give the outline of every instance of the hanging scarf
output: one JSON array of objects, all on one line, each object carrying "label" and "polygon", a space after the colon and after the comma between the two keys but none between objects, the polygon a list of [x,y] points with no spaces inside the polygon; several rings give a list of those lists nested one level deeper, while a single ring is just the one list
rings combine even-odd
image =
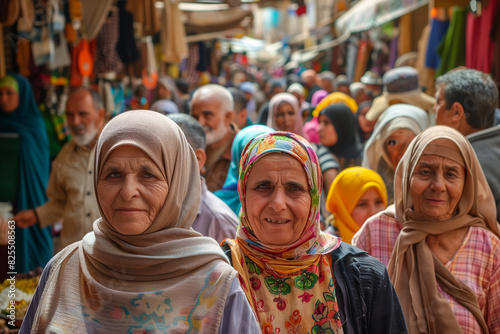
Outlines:
[{"label": "hanging scarf", "polygon": [[[240,283],[260,322],[264,333],[291,332],[303,331],[314,333],[328,329],[334,333],[342,333],[339,313],[335,293],[335,279],[332,272],[330,256],[324,256],[340,246],[340,239],[321,232],[319,222],[320,199],[322,180],[319,163],[313,149],[308,142],[298,135],[287,132],[276,132],[259,136],[247,144],[243,152],[240,165],[240,175],[238,183],[238,189],[242,205],[239,217],[240,221],[236,240],[227,241],[232,250],[233,265],[240,275]],[[245,197],[247,182],[253,167],[258,160],[271,153],[286,153],[298,160],[302,165],[307,176],[311,199],[311,205],[306,225],[299,238],[291,244],[276,246],[264,244],[257,238],[247,217]]]},{"label": "hanging scarf", "polygon": [[54,261],[33,324],[33,332],[106,332],[110,333],[149,332],[217,333],[222,315],[226,297],[236,273],[230,266],[215,240],[203,236],[190,228],[197,214],[200,202],[200,186],[198,166],[195,156],[179,127],[167,117],[153,111],[137,110],[121,114],[112,119],[103,130],[97,143],[93,185],[97,188],[103,168],[113,150],[124,145],[131,145],[143,151],[160,170],[169,187],[165,202],[152,223],[144,232],[138,235],[122,235],[110,224],[103,210],[99,191],[96,195],[101,217],[94,224],[94,231],[86,235],[82,241],[68,246]]},{"label": "hanging scarf", "polygon": [[271,128],[263,125],[252,125],[246,127],[237,133],[233,141],[231,151],[231,161],[226,179],[222,189],[215,191],[214,194],[224,201],[236,215],[238,215],[241,207],[237,186],[239,177],[239,172],[238,172],[240,163],[241,155],[247,143],[254,138],[264,133],[269,133],[275,131]]},{"label": "hanging scarf", "polygon": [[343,241],[350,244],[353,236],[361,227],[352,218],[351,214],[357,203],[367,190],[373,188],[377,191],[385,206],[387,206],[387,195],[386,188],[382,179],[377,173],[369,169],[361,167],[352,167],[346,169],[339,173],[330,187],[326,202],[326,208],[334,215],[335,219],[334,225],[339,231]]},{"label": "hanging scarf", "polygon": [[[484,333],[488,333],[487,325],[478,304],[476,294],[463,282],[455,277],[432,253],[426,243],[427,234],[437,235],[468,226],[477,226],[485,228],[500,236],[496,220],[496,208],[492,194],[470,143],[458,131],[446,126],[434,126],[420,133],[408,147],[396,171],[395,186],[395,212],[386,212],[402,222],[403,228],[397,239],[388,267],[388,271],[402,306],[410,333],[462,333],[461,329],[448,302],[438,291],[437,284],[447,293],[471,312],[478,322]],[[454,215],[445,221],[430,220],[421,214],[413,211],[413,200],[410,194],[411,178],[420,157],[425,154],[438,155],[452,160],[464,166],[466,172],[464,188]]]}]

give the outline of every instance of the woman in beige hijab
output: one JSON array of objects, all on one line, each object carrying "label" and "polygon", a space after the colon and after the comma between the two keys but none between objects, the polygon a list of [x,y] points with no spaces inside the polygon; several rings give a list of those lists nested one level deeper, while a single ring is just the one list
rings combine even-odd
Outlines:
[{"label": "woman in beige hijab", "polygon": [[137,110],[122,114],[111,120],[104,129],[97,143],[94,176],[97,200],[101,216],[94,224],[94,231],[88,234],[79,242],[72,244],[56,255],[46,267],[20,332],[50,333],[151,333],[230,333],[235,332],[258,333],[259,329],[251,310],[239,285],[236,275],[215,240],[204,237],[190,227],[196,217],[200,201],[200,186],[197,160],[180,129],[167,117],[151,111]]},{"label": "woman in beige hijab", "polygon": [[382,213],[370,218],[354,238],[357,246],[370,252],[373,256],[385,259],[389,256],[388,271],[402,305],[410,333],[500,333],[500,234],[496,220],[496,209],[492,194],[470,143],[456,130],[443,126],[435,126],[424,131],[414,139],[407,149],[396,171],[395,184],[395,204]]}]

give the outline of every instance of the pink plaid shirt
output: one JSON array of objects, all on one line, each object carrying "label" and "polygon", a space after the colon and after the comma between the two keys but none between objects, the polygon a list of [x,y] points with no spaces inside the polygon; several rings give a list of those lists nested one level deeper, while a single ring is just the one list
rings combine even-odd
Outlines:
[{"label": "pink plaid shirt", "polygon": [[[490,334],[500,334],[500,240],[490,232],[480,227],[470,227],[462,245],[454,256],[446,265],[453,275],[464,282],[476,293],[479,305],[489,329]],[[395,242],[403,226],[395,219],[380,213],[368,219],[352,240],[353,245],[367,251],[386,265],[388,264]],[[438,286],[438,290],[448,301],[464,334],[482,333],[480,327],[472,314],[463,306],[457,302]]]}]

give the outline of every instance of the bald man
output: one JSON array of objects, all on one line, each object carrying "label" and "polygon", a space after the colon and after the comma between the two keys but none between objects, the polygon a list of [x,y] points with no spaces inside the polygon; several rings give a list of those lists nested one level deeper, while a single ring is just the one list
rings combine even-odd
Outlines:
[{"label": "bald man", "polygon": [[310,70],[306,70],[301,73],[301,79],[304,85],[307,90],[307,94],[306,101],[311,104],[311,100],[312,96],[316,91],[321,89],[321,88],[318,84],[318,80],[316,71],[309,69]]}]

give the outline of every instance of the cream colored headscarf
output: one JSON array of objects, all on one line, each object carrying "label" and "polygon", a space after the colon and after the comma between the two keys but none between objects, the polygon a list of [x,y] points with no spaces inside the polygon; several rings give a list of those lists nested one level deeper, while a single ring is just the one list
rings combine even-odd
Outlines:
[{"label": "cream colored headscarf", "polygon": [[[429,333],[433,334],[462,332],[449,304],[437,289],[437,283],[458,302],[467,308],[476,318],[484,333],[488,332],[487,326],[479,308],[476,295],[466,284],[452,275],[449,271],[432,253],[426,243],[427,234],[437,235],[460,228],[470,226],[480,226],[500,236],[496,220],[496,209],[493,196],[471,145],[458,131],[446,126],[434,126],[419,134],[408,147],[396,170],[395,185],[395,216],[404,226],[396,242],[388,267],[389,274],[396,290],[402,306],[410,333]],[[431,221],[413,211],[413,201],[410,194],[411,177],[416,165],[424,153],[446,157],[463,165],[466,171],[464,189],[456,208],[456,213],[446,221]]]},{"label": "cream colored headscarf", "polygon": [[124,145],[133,145],[146,153],[162,172],[169,186],[169,191],[162,208],[149,228],[140,235],[122,235],[111,226],[103,212],[98,192],[96,195],[102,217],[94,223],[94,231],[86,235],[83,240],[67,247],[54,260],[33,324],[33,332],[55,332],[59,333],[96,332],[118,333],[135,332],[168,332],[217,333],[222,315],[226,297],[236,273],[229,264],[215,240],[203,236],[191,228],[200,204],[200,182],[196,157],[178,126],[168,118],[156,112],[138,110],[124,113],[111,120],[104,129],[97,144],[94,174],[94,184],[96,188],[103,166],[113,150]]}]

